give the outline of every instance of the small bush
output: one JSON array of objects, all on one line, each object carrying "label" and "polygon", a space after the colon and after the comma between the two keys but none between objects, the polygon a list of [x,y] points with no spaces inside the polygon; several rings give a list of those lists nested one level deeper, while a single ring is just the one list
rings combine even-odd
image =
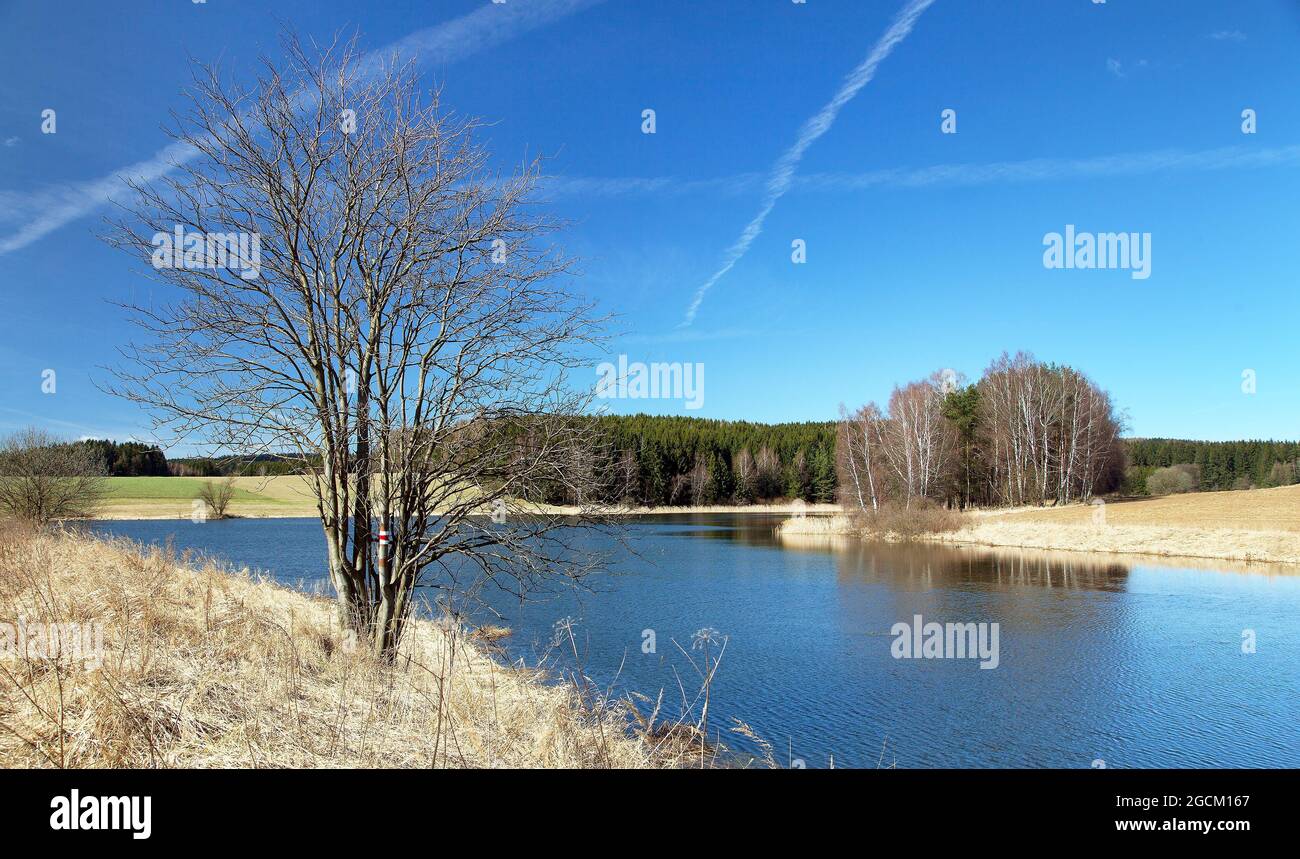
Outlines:
[{"label": "small bush", "polygon": [[928,534],[951,532],[960,529],[964,523],[963,515],[958,511],[946,508],[931,501],[922,499],[913,501],[910,507],[894,502],[883,503],[877,510],[860,513],[856,518],[864,532],[872,535],[898,537],[909,539]]},{"label": "small bush", "polygon": [[228,477],[218,483],[208,481],[199,489],[198,498],[206,504],[213,517],[217,519],[224,519],[227,515],[227,509],[232,498],[235,490],[233,477]]},{"label": "small bush", "polygon": [[1193,464],[1178,464],[1172,466],[1156,469],[1147,477],[1146,484],[1148,492],[1152,495],[1162,495],[1197,491],[1200,484],[1200,467]]}]

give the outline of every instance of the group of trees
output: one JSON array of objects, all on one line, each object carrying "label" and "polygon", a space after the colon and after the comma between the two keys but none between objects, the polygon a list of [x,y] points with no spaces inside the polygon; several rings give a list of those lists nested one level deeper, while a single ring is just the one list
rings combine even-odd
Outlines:
[{"label": "group of trees", "polygon": [[1185,491],[1207,491],[1281,486],[1294,484],[1300,476],[1300,442],[1283,442],[1267,440],[1216,442],[1196,441],[1159,438],[1126,440],[1129,469],[1123,491],[1129,494],[1161,494],[1167,486],[1158,479],[1156,488],[1149,486],[1150,479],[1157,470],[1183,464],[1196,466],[1193,486]]},{"label": "group of trees", "polygon": [[592,418],[592,447],[578,454],[586,460],[582,469],[594,478],[581,484],[593,496],[583,499],[573,498],[573,487],[556,485],[542,499],[554,503],[573,503],[583,500],[605,504],[658,505],[746,504],[785,498],[819,502],[833,502],[837,484],[834,453],[835,429],[833,422],[769,424],[641,414],[633,416],[603,416]]},{"label": "group of trees", "polygon": [[115,477],[156,476],[166,476],[170,473],[167,458],[157,446],[131,441],[119,443],[111,440],[89,439],[73,443],[86,449],[89,455],[103,463],[107,475]]},{"label": "group of trees", "polygon": [[[631,416],[608,415],[571,419],[586,444],[570,452],[574,466],[586,479],[540,480],[531,483],[528,500],[559,504],[593,503],[615,505],[670,506],[761,503],[778,499],[800,499],[816,503],[834,502],[837,488],[834,421],[774,424],[638,414]],[[171,473],[179,476],[268,475],[307,473],[320,464],[318,456],[262,455],[247,457],[173,459],[169,464]],[[521,426],[515,428],[515,459],[525,455],[534,435]]]},{"label": "group of trees", "polygon": [[85,439],[73,442],[54,440],[50,443],[82,448],[90,460],[102,463],[105,476],[118,477],[166,476],[207,477],[240,475],[267,476],[301,473],[305,470],[300,456],[266,454],[249,456],[223,457],[192,457],[169,460],[162,450],[156,445],[133,441],[121,442],[105,439]]},{"label": "group of trees", "polygon": [[250,456],[218,457],[189,457],[170,460],[168,464],[169,473],[174,476],[193,477],[236,476],[255,476],[260,477],[301,474],[310,469],[302,464],[306,458],[310,463],[310,458],[297,455],[261,454]]},{"label": "group of trees", "polygon": [[108,472],[101,448],[78,442],[64,442],[42,430],[30,428],[12,434],[0,441],[0,513],[38,527],[55,520],[88,516],[93,513],[104,493],[104,478]]},{"label": "group of trees", "polygon": [[[112,476],[158,476],[147,472],[162,462],[164,476],[167,467],[158,449],[135,443],[118,444],[100,440],[66,441],[35,427],[23,429],[0,439],[0,514],[40,529],[55,521],[94,516],[107,493],[106,478]],[[208,481],[199,487],[197,498],[205,503],[212,517],[224,518],[235,493],[234,477],[218,482]]]},{"label": "group of trees", "polygon": [[910,507],[924,499],[950,506],[1043,504],[1084,500],[1119,487],[1123,473],[1121,422],[1108,395],[1076,369],[1040,362],[1025,352],[1011,357],[1003,353],[974,385],[949,371],[894,388],[885,410],[872,402],[852,413],[843,409],[838,431],[840,501],[864,511],[875,511],[888,502]]}]

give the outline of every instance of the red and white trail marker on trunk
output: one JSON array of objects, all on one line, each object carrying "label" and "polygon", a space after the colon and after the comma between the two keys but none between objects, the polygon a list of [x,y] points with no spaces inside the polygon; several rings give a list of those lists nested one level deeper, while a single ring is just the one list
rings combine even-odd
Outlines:
[{"label": "red and white trail marker on trunk", "polygon": [[387,557],[390,540],[390,535],[388,530],[381,528],[378,532],[378,542],[377,565],[381,573],[385,571]]}]

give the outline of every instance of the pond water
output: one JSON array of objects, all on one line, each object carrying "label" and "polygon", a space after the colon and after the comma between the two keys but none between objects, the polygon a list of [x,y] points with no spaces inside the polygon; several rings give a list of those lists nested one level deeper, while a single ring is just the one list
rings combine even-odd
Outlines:
[{"label": "pond water", "polygon": [[[572,629],[583,673],[618,694],[663,695],[663,712],[675,717],[685,704],[699,713],[696,632],[714,629],[710,658],[726,643],[710,694],[709,725],[731,748],[753,752],[757,746],[729,728],[740,718],[771,745],[782,765],[857,767],[1069,767],[1300,767],[1300,576],[1285,571],[1177,566],[1095,556],[837,541],[782,544],[773,532],[782,517],[762,514],[687,514],[633,518],[625,530],[628,552],[586,592],[559,591],[523,605],[501,595],[484,595],[513,633],[504,643],[510,658],[573,668],[568,639],[555,649],[557,624]],[[307,590],[329,592],[320,524],[312,519],[238,519],[195,524],[187,520],[95,522],[98,531],[206,553]],[[933,643],[946,658],[896,658],[919,638],[919,656]],[[977,624],[934,637],[927,624]],[[593,551],[618,548],[607,537],[584,536]],[[954,646],[970,642],[964,657]]]}]

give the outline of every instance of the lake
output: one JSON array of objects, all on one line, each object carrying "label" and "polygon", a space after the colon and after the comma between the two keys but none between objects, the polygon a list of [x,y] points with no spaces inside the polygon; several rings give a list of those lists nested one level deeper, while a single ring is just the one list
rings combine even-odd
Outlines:
[{"label": "lake", "polygon": [[[709,723],[733,749],[754,752],[756,744],[729,730],[741,718],[773,746],[781,765],[864,767],[1300,767],[1300,576],[1285,571],[1214,568],[1078,555],[837,541],[782,545],[773,532],[782,515],[685,514],[633,518],[624,537],[634,550],[586,593],[559,592],[523,606],[497,595],[488,600],[514,633],[505,643],[509,657],[571,669],[575,659],[551,648],[558,624],[572,626],[584,673],[617,693],[663,694],[664,711],[672,716],[700,687],[687,653],[698,663],[704,652],[692,648],[693,635],[706,628],[727,645],[711,691]],[[91,526],[99,531],[206,553],[306,590],[329,592],[321,527],[314,519],[241,519],[198,523],[186,520],[106,521]],[[894,658],[906,641],[927,648],[931,623],[981,625],[988,646],[996,629],[996,662],[952,650],[965,634],[935,638],[945,658]],[[915,634],[894,633],[895,623],[913,624],[919,614],[924,624]],[[614,548],[607,538],[595,536],[592,549]],[[1255,653],[1243,652],[1243,639],[1252,638]]]}]

